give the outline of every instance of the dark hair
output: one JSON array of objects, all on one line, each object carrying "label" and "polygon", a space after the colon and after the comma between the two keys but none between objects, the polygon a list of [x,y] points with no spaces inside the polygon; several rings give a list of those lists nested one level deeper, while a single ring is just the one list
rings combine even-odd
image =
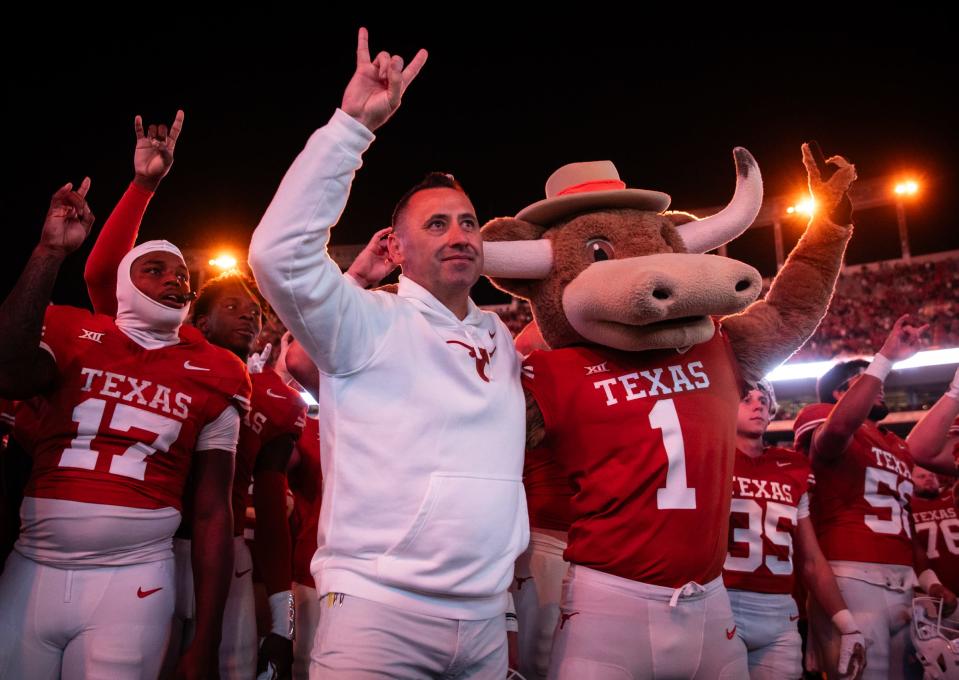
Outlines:
[{"label": "dark hair", "polygon": [[833,392],[839,390],[846,390],[848,381],[869,366],[869,362],[863,359],[856,359],[837,363],[817,380],[817,393],[821,403],[836,403],[837,400],[833,397]]},{"label": "dark hair", "polygon": [[269,309],[268,304],[259,291],[253,279],[238,270],[234,270],[225,272],[206,282],[200,289],[197,297],[192,304],[191,317],[194,324],[199,317],[208,315],[215,302],[226,288],[235,285],[242,287],[252,298],[258,302],[265,314]]},{"label": "dark hair", "polygon": [[413,195],[423,190],[437,188],[448,188],[456,190],[466,194],[464,188],[452,174],[440,172],[430,172],[418,183],[411,188],[400,198],[395,207],[392,216],[392,224],[395,228],[398,224],[402,212],[407,206]]}]

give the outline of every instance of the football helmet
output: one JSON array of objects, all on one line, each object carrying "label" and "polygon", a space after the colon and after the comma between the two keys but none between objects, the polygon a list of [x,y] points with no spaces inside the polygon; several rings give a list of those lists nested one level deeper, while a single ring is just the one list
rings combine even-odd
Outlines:
[{"label": "football helmet", "polygon": [[912,608],[911,637],[918,657],[925,668],[925,680],[959,680],[959,622],[951,620],[943,620],[943,602],[941,598],[923,596],[914,598]]}]

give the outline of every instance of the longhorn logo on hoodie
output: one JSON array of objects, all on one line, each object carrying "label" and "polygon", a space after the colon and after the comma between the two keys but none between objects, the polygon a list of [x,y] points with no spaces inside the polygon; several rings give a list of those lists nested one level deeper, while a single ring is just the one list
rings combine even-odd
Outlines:
[{"label": "longhorn logo on hoodie", "polygon": [[463,342],[455,340],[448,340],[446,344],[459,345],[466,348],[469,352],[469,356],[474,359],[476,370],[480,378],[486,382],[491,382],[486,374],[486,368],[496,350],[495,346],[491,352],[483,348],[475,348]]}]

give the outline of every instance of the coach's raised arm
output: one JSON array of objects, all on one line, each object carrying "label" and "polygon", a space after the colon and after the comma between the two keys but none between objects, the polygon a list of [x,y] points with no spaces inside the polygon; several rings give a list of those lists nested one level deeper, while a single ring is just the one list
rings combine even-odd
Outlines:
[{"label": "coach's raised arm", "polygon": [[404,69],[403,58],[382,51],[371,62],[366,29],[359,29],[356,70],[343,95],[342,104],[327,125],[315,132],[286,174],[274,198],[253,235],[249,251],[249,263],[261,290],[289,329],[321,369],[333,373],[352,370],[368,358],[374,349],[373,341],[390,323],[390,313],[378,303],[378,296],[370,296],[345,278],[327,252],[330,228],[340,219],[355,172],[362,165],[361,156],[374,139],[373,132],[385,123],[400,106],[402,95],[425,63],[428,54],[422,49]]}]

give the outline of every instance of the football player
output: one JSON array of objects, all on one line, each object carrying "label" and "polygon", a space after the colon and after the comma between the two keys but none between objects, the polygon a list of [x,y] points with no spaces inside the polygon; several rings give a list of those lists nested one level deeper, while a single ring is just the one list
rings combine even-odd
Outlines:
[{"label": "football player", "polygon": [[959,589],[959,513],[956,509],[955,490],[955,478],[941,477],[916,465],[912,471],[914,487],[914,493],[910,505],[914,531],[913,538],[917,552],[915,572],[923,574],[927,568],[932,570],[937,579],[941,579],[941,587],[932,584],[929,596],[945,598],[944,609],[947,615],[951,613],[953,619],[958,619],[955,594]]},{"label": "football player", "polygon": [[195,480],[193,531],[199,538],[193,560],[202,566],[197,577],[197,635],[178,666],[180,677],[208,678],[216,657],[231,560],[229,491],[241,412],[248,408],[251,382],[238,358],[198,338],[181,337],[179,331],[188,311],[189,274],[178,248],[164,241],[148,241],[125,254],[117,271],[117,318],[47,303],[62,260],[83,242],[94,220],[85,199],[90,180],[85,179],[76,192],[69,183],[54,194],[39,242],[17,284],[0,308],[0,322],[6,330],[0,343],[0,394],[14,398],[38,397],[40,421],[31,438],[33,465],[21,511],[22,531],[0,582],[0,676],[56,679],[62,674],[117,678],[155,677],[168,639],[174,600],[172,534],[179,523],[187,474]]},{"label": "football player", "polygon": [[[252,481],[256,526],[256,539],[253,543],[258,571],[263,578],[270,604],[272,627],[261,648],[260,667],[272,664],[281,677],[289,674],[292,662],[291,608],[292,604],[292,544],[286,509],[286,470],[294,445],[305,427],[306,406],[296,391],[289,387],[273,369],[261,364],[261,370],[251,373],[253,393],[249,415],[243,420],[237,452],[233,491],[234,533],[234,576],[224,618],[224,639],[221,653],[220,678],[246,678],[257,661],[257,640],[252,575],[253,563],[243,535],[245,513]],[[252,280],[238,272],[228,272],[204,285],[193,306],[194,324],[211,343],[228,349],[245,361],[249,359],[261,329],[263,304]]]},{"label": "football player", "polygon": [[[871,364],[859,359],[837,364],[820,378],[817,388],[821,403],[804,407],[793,424],[797,448],[810,457],[817,484],[811,505],[811,514],[818,540],[836,578],[841,592],[863,633],[869,650],[869,663],[864,678],[901,678],[912,674],[906,652],[909,636],[908,624],[915,580],[908,500],[913,494],[911,471],[914,461],[928,467],[941,467],[941,451],[946,432],[959,410],[959,388],[953,380],[954,397],[948,392],[904,440],[877,424],[888,414],[882,386],[894,362],[904,360],[919,350],[924,327],[909,325],[906,315],[895,321],[892,331]],[[810,628],[822,662],[831,669],[837,665],[841,638],[820,605],[813,600],[810,609]],[[920,583],[927,592],[933,584],[927,573]]]},{"label": "football player", "polygon": [[748,652],[749,672],[751,680],[801,677],[801,640],[797,625],[799,610],[791,595],[797,573],[831,619],[841,639],[839,667],[841,677],[857,678],[864,665],[865,642],[836,585],[835,580],[819,547],[809,516],[809,485],[811,470],[806,458],[792,450],[765,446],[763,439],[767,427],[776,410],[775,397],[771,384],[763,380],[740,401],[738,414],[728,555],[725,562],[723,578],[728,590],[735,623],[735,632],[743,641]]},{"label": "football player", "polygon": [[[221,678],[248,677],[257,663],[257,637],[253,613],[252,558],[242,538],[242,527],[255,463],[260,484],[253,503],[262,506],[260,524],[270,527],[261,533],[259,563],[266,575],[273,613],[273,630],[264,642],[264,664],[271,660],[281,669],[289,666],[292,649],[290,639],[290,542],[285,510],[285,466],[294,440],[302,429],[303,403],[295,392],[290,391],[272,370],[262,371],[261,355],[251,354],[262,324],[262,306],[254,284],[244,276],[231,274],[207,283],[193,307],[194,322],[209,341],[230,351],[254,367],[252,408],[242,420],[233,484],[234,562],[219,652]],[[151,125],[145,130],[141,116],[135,117],[134,179],[109,217],[94,246],[84,272],[90,297],[97,312],[112,315],[116,310],[115,280],[116,264],[133,245],[150,198],[172,167],[176,143],[182,129],[185,114],[180,110],[170,127]],[[183,647],[192,639],[196,622],[194,591],[195,570],[191,564],[191,523],[187,517],[178,531],[175,544],[178,593],[174,629],[165,664],[168,673]],[[192,326],[186,326],[187,334],[199,335]]]}]

